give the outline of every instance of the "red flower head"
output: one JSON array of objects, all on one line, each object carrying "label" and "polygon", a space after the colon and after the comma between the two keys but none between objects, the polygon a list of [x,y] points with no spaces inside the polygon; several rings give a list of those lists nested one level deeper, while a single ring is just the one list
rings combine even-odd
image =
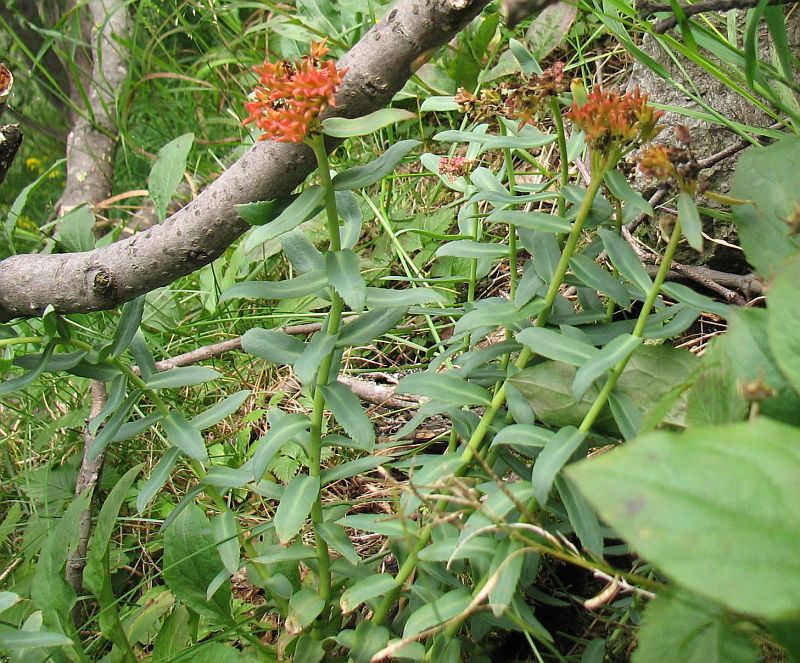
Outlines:
[{"label": "red flower head", "polygon": [[264,132],[259,140],[300,143],[310,131],[319,114],[327,108],[335,106],[335,97],[347,69],[338,69],[333,61],[320,61],[329,51],[324,42],[312,43],[309,55],[294,63],[284,60],[274,63],[266,62],[253,68],[260,76],[260,82],[254,90],[255,99],[245,104],[249,114],[242,124],[253,122]]},{"label": "red flower head", "polygon": [[568,114],[573,123],[584,130],[587,140],[595,149],[606,150],[614,146],[624,151],[650,140],[658,134],[662,128],[656,124],[664,112],[655,110],[647,104],[647,95],[640,93],[638,86],[632,91],[621,95],[615,92],[607,92],[598,86],[589,94],[587,103],[581,106],[574,102]]}]

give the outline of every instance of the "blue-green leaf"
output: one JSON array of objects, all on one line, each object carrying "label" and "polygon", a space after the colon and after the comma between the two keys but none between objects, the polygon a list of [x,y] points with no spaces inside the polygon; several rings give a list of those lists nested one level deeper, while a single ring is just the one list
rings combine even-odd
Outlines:
[{"label": "blue-green leaf", "polygon": [[610,342],[579,368],[575,376],[572,389],[573,395],[577,402],[581,401],[586,392],[595,380],[601,376],[609,369],[630,355],[641,343],[643,339],[627,334],[621,334]]},{"label": "blue-green leaf", "polygon": [[246,281],[235,285],[221,294],[219,301],[222,302],[236,298],[265,299],[285,299],[306,296],[316,293],[328,285],[327,274],[322,270],[313,270],[291,279],[283,281]]},{"label": "blue-green leaf", "polygon": [[352,347],[370,343],[394,328],[406,313],[408,307],[402,305],[389,308],[382,308],[362,314],[355,320],[345,325],[340,331],[338,343],[339,347]]},{"label": "blue-green leaf", "polygon": [[192,418],[189,423],[197,429],[201,431],[214,425],[221,421],[238,410],[247,399],[251,393],[250,389],[245,389],[231,394],[208,409]]},{"label": "blue-green leaf", "polygon": [[490,405],[491,397],[488,391],[482,387],[457,377],[441,373],[420,372],[408,375],[402,379],[396,387],[395,392],[399,394],[411,394],[425,396],[438,400],[459,405]]},{"label": "blue-green leaf", "polygon": [[204,439],[198,430],[187,421],[180,412],[173,410],[168,416],[161,420],[161,424],[171,445],[179,449],[191,458],[204,462],[208,462],[208,455]]},{"label": "blue-green leaf", "polygon": [[541,212],[531,211],[530,212],[504,209],[500,209],[492,213],[487,217],[487,221],[493,223],[503,223],[512,224],[518,227],[546,232],[557,233],[566,233],[570,231],[572,223],[562,218],[554,215]]},{"label": "blue-green leaf", "polygon": [[363,310],[366,294],[366,283],[361,275],[358,256],[351,249],[344,249],[339,251],[328,251],[325,256],[326,274],[329,282],[351,309],[356,312]]},{"label": "blue-green leaf", "polygon": [[299,358],[305,348],[305,344],[299,339],[279,331],[258,328],[254,328],[247,331],[242,337],[242,349],[246,352],[279,364],[292,364]]},{"label": "blue-green leaf", "polygon": [[287,543],[299,532],[318,497],[320,485],[319,477],[314,477],[303,474],[298,474],[289,483],[278,506],[274,519],[275,531],[281,543]]},{"label": "blue-green leaf", "polygon": [[284,444],[295,439],[306,432],[310,427],[310,421],[307,416],[299,414],[287,414],[274,423],[270,422],[270,427],[267,433],[256,442],[256,447],[252,459],[253,477],[256,482],[261,480],[272,457],[277,453]]},{"label": "blue-green leaf", "polygon": [[146,382],[147,387],[152,389],[171,388],[176,388],[197,385],[217,378],[221,376],[219,372],[208,367],[194,366],[187,366],[173,368],[166,371],[155,373]]},{"label": "blue-green leaf", "polygon": [[[272,220],[266,219],[260,227],[254,229],[247,238],[245,248],[248,252],[265,242],[285,234],[316,215],[322,210],[324,202],[324,189],[316,184],[308,187],[298,195]],[[262,218],[264,210],[250,210],[252,206],[266,204],[262,202],[236,206],[237,212],[249,223],[253,223],[252,218]],[[282,208],[271,208],[270,214]],[[266,201],[270,203],[276,201]]]},{"label": "blue-green leaf", "polygon": [[334,190],[349,190],[368,186],[380,180],[393,171],[396,167],[409,152],[421,144],[419,140],[404,140],[396,143],[386,150],[380,157],[365,165],[351,168],[336,175],[333,179],[332,183]]},{"label": "blue-green leaf", "polygon": [[646,294],[653,287],[653,283],[636,255],[627,242],[614,232],[601,227],[599,233],[611,261],[621,274],[637,287],[641,292]]},{"label": "blue-green leaf", "polygon": [[678,213],[678,219],[681,224],[681,229],[684,236],[692,248],[699,252],[703,250],[702,226],[700,216],[697,207],[693,198],[689,193],[683,191],[679,194],[677,203]]},{"label": "blue-green leaf", "polygon": [[372,424],[361,406],[359,399],[344,385],[336,381],[322,387],[323,393],[327,407],[331,410],[336,420],[359,448],[371,451],[375,443],[375,432]]},{"label": "blue-green leaf", "polygon": [[546,504],[556,476],[580,446],[587,435],[573,426],[564,426],[550,440],[537,458],[534,465],[531,479],[533,486],[534,496],[542,507]]},{"label": "blue-green leaf", "polygon": [[391,108],[384,108],[364,116],[351,119],[336,117],[330,117],[323,120],[322,125],[323,133],[336,138],[344,138],[367,135],[387,126],[403,121],[415,119],[417,115],[403,109]]},{"label": "blue-green leaf", "polygon": [[180,450],[174,447],[167,450],[155,467],[147,481],[140,489],[136,501],[137,512],[141,513],[150,502],[165,483],[171,474],[172,470],[175,465],[180,454]]},{"label": "blue-green leaf", "polygon": [[529,327],[518,333],[516,337],[519,341],[527,346],[538,355],[551,359],[564,362],[574,366],[581,366],[599,353],[595,347],[550,329],[534,327]]}]

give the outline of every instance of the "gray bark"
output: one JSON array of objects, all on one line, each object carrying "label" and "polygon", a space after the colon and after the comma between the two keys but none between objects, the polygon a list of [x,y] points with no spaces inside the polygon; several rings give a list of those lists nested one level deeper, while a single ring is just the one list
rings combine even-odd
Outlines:
[{"label": "gray bark", "polygon": [[[187,274],[212,261],[250,227],[234,213],[236,204],[287,196],[314,169],[313,157],[307,147],[263,141],[252,148],[190,204],[159,225],[113,245],[85,253],[13,256],[0,263],[0,320],[40,315],[50,303],[61,313],[107,310]],[[358,117],[385,106],[411,75],[414,61],[428,51],[446,43],[487,4],[488,0],[401,0],[342,59],[340,65],[349,69],[337,98],[336,115]]]}]

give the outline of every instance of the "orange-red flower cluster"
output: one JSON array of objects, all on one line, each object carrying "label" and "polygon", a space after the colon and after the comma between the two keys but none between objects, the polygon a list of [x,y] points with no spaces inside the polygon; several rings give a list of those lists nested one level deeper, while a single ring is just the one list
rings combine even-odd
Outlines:
[{"label": "orange-red flower cluster", "polygon": [[254,90],[255,99],[245,104],[249,114],[242,124],[253,122],[264,132],[259,140],[299,143],[306,137],[320,113],[328,107],[335,105],[335,97],[347,69],[337,69],[334,60],[320,61],[330,51],[323,43],[312,43],[311,53],[295,63],[284,60],[274,63],[267,62],[253,68],[260,76],[260,82]]},{"label": "orange-red flower cluster", "polygon": [[654,138],[662,128],[656,124],[664,112],[655,110],[647,104],[647,95],[640,93],[638,86],[632,91],[623,94],[607,91],[598,86],[589,94],[587,103],[581,106],[574,103],[567,116],[585,132],[586,140],[596,149],[605,151],[614,146],[624,151]]},{"label": "orange-red flower cluster", "polygon": [[470,171],[475,162],[473,160],[469,160],[462,156],[457,156],[453,157],[441,157],[439,163],[438,171],[440,175],[445,175],[451,183],[461,176],[466,176]]}]

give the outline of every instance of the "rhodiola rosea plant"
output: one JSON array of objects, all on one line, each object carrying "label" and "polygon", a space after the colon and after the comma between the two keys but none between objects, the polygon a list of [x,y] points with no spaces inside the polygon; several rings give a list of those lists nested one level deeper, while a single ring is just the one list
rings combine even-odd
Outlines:
[{"label": "rhodiola rosea plant", "polygon": [[[88,376],[108,383],[108,405],[93,416],[91,455],[114,449],[155,425],[167,447],[153,468],[123,467],[98,516],[83,576],[88,601],[74,623],[76,595],[60,577],[87,498],[70,503],[42,545],[31,578],[20,578],[3,598],[9,629],[0,634],[21,657],[116,660],[229,657],[259,660],[501,660],[513,632],[525,641],[529,659],[594,661],[625,657],[633,639],[625,623],[643,621],[634,660],[753,660],[775,640],[796,654],[797,582],[792,554],[800,535],[792,506],[797,496],[797,297],[796,182],[780,185],[798,141],[792,137],[745,154],[729,197],[748,258],[772,286],[767,309],[734,309],[667,279],[671,258],[681,240],[696,248],[702,240],[692,151],[646,145],[661,130],[660,115],[643,92],[566,86],[562,66],[540,72],[529,54],[515,48],[527,76],[499,87],[430,102],[439,110],[459,105],[468,114],[461,129],[439,132],[433,141],[453,147],[448,155],[423,152],[418,161],[453,197],[454,223],[435,235],[435,256],[403,280],[370,268],[364,220],[368,211],[401,249],[401,234],[392,230],[391,206],[373,192],[399,183],[393,172],[416,165],[417,140],[394,141],[376,160],[334,172],[326,141],[364,136],[417,117],[406,111],[388,110],[353,120],[324,118],[344,74],[318,43],[301,60],[264,63],[247,118],[269,139],[307,144],[317,161],[316,174],[294,197],[242,205],[236,211],[255,227],[246,240],[251,247],[278,240],[286,257],[290,279],[241,281],[221,293],[222,304],[265,308],[302,297],[325,316],[305,341],[278,327],[251,326],[240,343],[253,362],[289,365],[299,381],[300,409],[274,398],[267,406],[265,431],[244,439],[241,453],[213,455],[200,433],[238,410],[250,393],[240,390],[191,419],[168,391],[222,378],[217,370],[194,366],[158,371],[141,323],[144,300],[126,305],[111,341],[86,342],[69,318],[49,312],[34,335],[7,326],[0,347],[42,349],[14,359],[26,372],[2,384],[4,393],[27,387],[44,371]],[[400,431],[378,436],[375,421],[337,375],[352,357],[373,355],[378,340],[407,333],[430,363],[412,367],[394,391],[426,398]],[[141,604],[125,604],[137,589],[115,587],[110,573],[119,563],[110,540],[120,511],[159,519],[162,581],[147,589]],[[663,257],[654,276],[645,270],[623,232],[623,223],[654,210],[627,182],[618,167],[630,156],[646,174],[674,187],[678,216],[663,226]],[[584,572],[581,614],[602,616],[612,623],[585,638],[547,617],[570,593],[559,589],[565,564]],[[705,312],[729,319],[729,328],[700,359],[670,344]],[[177,472],[192,472],[191,489],[162,514],[152,503]],[[355,477],[384,481],[380,502],[362,494],[339,494],[336,487]],[[484,297],[482,279],[500,264],[508,265],[508,293]],[[407,437],[432,417],[447,423],[441,440],[433,444]],[[316,247],[300,226],[322,214],[326,238]],[[274,460],[290,453],[299,460],[295,472],[279,473]],[[552,145],[559,155],[557,172],[540,161],[540,149]],[[589,171],[582,181],[567,167],[585,153]],[[256,600],[233,595],[243,576]],[[159,633],[141,637],[143,622]]]}]

